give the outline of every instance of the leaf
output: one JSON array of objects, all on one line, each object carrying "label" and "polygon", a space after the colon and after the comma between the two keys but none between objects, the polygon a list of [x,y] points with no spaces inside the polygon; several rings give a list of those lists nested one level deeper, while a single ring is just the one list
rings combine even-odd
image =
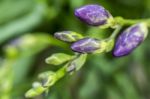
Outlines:
[{"label": "leaf", "polygon": [[98,93],[94,93],[98,91],[102,84],[101,83],[98,79],[99,78],[96,73],[94,69],[91,69],[87,74],[87,78],[86,76],[85,81],[81,87],[79,91],[79,95],[81,99],[95,99],[95,97],[94,96]]},{"label": "leaf", "polygon": [[31,12],[21,17],[17,18],[17,19],[10,22],[4,25],[1,25],[0,28],[0,35],[1,33],[0,40],[0,44],[7,40],[9,38],[16,35],[27,32],[28,31],[29,31],[34,28],[42,22],[42,18],[44,13],[45,6],[44,4],[36,3],[36,5],[31,11]]},{"label": "leaf", "polygon": [[126,99],[132,98],[133,99],[140,99],[140,97],[137,91],[137,89],[132,81],[129,76],[130,75],[128,75],[124,73],[120,72],[121,73],[117,73],[114,78],[115,78],[115,80],[121,91],[122,91],[125,98]]},{"label": "leaf", "polygon": [[0,25],[6,24],[13,20],[14,20],[19,17],[23,16],[31,11],[36,5],[37,4],[33,1],[35,0],[1,0],[0,3]]},{"label": "leaf", "polygon": [[29,56],[31,57],[21,57],[17,58],[14,62],[14,64],[12,64],[13,68],[13,70],[14,76],[13,74],[14,78],[13,79],[14,83],[16,86],[17,88],[17,84],[21,83],[26,80],[26,77],[29,72],[30,69],[32,64],[35,59],[33,56]]}]

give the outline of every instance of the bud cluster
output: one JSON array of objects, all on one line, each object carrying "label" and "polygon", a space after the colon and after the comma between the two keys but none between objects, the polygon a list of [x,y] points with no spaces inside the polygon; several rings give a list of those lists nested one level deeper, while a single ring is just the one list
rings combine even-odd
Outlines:
[{"label": "bud cluster", "polygon": [[[98,53],[110,51],[112,50],[114,44],[115,38],[105,39],[107,40],[101,40],[93,38],[88,37],[84,37],[81,35],[75,32],[69,31],[64,31],[62,32],[57,32],[53,35],[58,39],[66,42],[70,42],[74,44],[71,45],[71,49],[76,52],[81,53]],[[122,56],[127,55],[131,52],[138,46],[140,45],[143,40],[145,39],[148,33],[147,23],[146,25],[144,22],[140,22],[140,23],[135,24],[132,26],[131,26],[122,32],[118,38],[115,45],[113,52],[114,56],[118,57]],[[103,7],[99,5],[95,4],[91,5],[86,5],[76,9],[74,13],[77,18],[91,26],[98,26],[103,27],[108,26],[115,27],[116,24],[114,19],[110,13]]]},{"label": "bud cluster", "polygon": [[[42,73],[39,77],[42,81],[42,83],[35,83],[32,89],[31,89],[27,92],[26,97],[33,97],[38,95],[47,90],[50,86],[54,85],[56,81],[63,77],[66,73],[70,73],[71,74],[75,71],[79,70],[82,67],[86,60],[87,56],[87,54],[92,53],[99,53],[108,52],[112,50],[113,50],[113,55],[117,57],[119,57],[127,55],[131,53],[136,48],[144,41],[148,34],[148,24],[144,21],[137,22],[136,20],[134,24],[132,20],[129,22],[130,24],[133,23],[133,24],[126,29],[120,34],[116,40],[115,39],[120,31],[122,26],[124,25],[127,20],[123,20],[123,18],[118,18],[118,19],[123,22],[119,24],[117,18],[113,18],[111,14],[103,7],[99,5],[94,4],[92,5],[87,5],[76,9],[74,13],[76,17],[85,23],[91,26],[97,26],[105,28],[111,27],[115,29],[111,36],[109,38],[103,39],[93,38],[89,36],[85,37],[78,33],[71,31],[67,31],[57,32],[54,34],[55,38],[65,42],[69,42],[71,46],[70,47],[75,53],[74,55],[70,55],[62,53],[57,53],[52,55],[45,60],[46,63],[50,65],[61,65],[65,63],[66,63],[62,68],[55,72],[48,72]],[[29,44],[28,43],[24,43],[24,45],[30,45],[30,41]],[[14,43],[16,47],[18,47],[18,43]]]}]

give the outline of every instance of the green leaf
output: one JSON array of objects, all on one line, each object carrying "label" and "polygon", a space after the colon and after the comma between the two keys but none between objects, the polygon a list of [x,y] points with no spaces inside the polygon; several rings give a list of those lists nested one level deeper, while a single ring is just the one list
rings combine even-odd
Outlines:
[{"label": "green leaf", "polygon": [[16,18],[21,17],[30,12],[36,5],[37,4],[33,1],[35,0],[1,0],[0,3],[0,25],[6,24],[10,22],[9,21],[15,20]]},{"label": "green leaf", "polygon": [[14,78],[12,79],[14,80],[14,84],[17,85],[15,87],[19,86],[18,85],[18,84],[23,83],[26,79],[27,74],[28,74],[32,64],[33,64],[33,62],[35,59],[35,57],[31,56],[27,57],[18,57],[15,61],[14,59],[14,63],[12,64],[14,76],[13,74]]},{"label": "green leaf", "polygon": [[20,56],[31,56],[39,52],[51,44],[51,36],[48,35],[44,33],[42,34],[43,33],[38,33],[36,34],[27,34],[20,37],[14,40],[7,44],[4,48],[5,53],[7,56],[7,57],[11,58],[9,57],[14,58]]},{"label": "green leaf", "polygon": [[[1,25],[0,28],[0,35],[1,33],[0,40],[0,44],[7,40],[7,39],[11,37],[19,34],[24,33],[31,30],[37,26],[42,22],[42,20],[44,13],[45,5],[40,3],[35,3],[36,5],[31,11],[31,12],[26,14],[23,16],[11,21],[11,22],[4,24],[6,25]],[[18,7],[17,9],[19,9]]]},{"label": "green leaf", "polygon": [[137,89],[134,84],[130,78],[130,76],[125,73],[119,72],[121,73],[117,73],[114,77],[116,82],[118,86],[121,90],[123,92],[123,96],[125,97],[125,99],[133,98],[131,99],[141,99],[141,98],[138,93],[137,90]]},{"label": "green leaf", "polygon": [[99,91],[99,89],[102,85],[98,78],[100,77],[98,75],[97,77],[96,71],[93,69],[91,69],[87,74],[86,72],[87,77],[86,77],[84,82],[79,91],[79,95],[81,99],[96,99],[93,97],[97,94],[95,92]]}]

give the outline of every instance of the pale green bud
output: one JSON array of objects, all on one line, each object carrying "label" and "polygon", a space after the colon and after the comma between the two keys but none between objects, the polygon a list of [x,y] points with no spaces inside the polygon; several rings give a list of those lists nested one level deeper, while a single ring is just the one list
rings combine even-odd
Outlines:
[{"label": "pale green bud", "polygon": [[48,64],[55,65],[59,65],[67,61],[68,61],[74,57],[72,56],[67,54],[61,53],[57,53],[50,56],[51,57],[46,58],[45,62]]},{"label": "pale green bud", "polygon": [[67,72],[72,73],[75,71],[78,71],[84,64],[86,60],[87,56],[87,54],[80,54],[80,56],[75,59],[69,64],[67,68]]},{"label": "pale green bud", "polygon": [[39,79],[43,80],[42,81],[42,86],[47,87],[48,87],[54,84],[56,80],[56,73],[51,71],[49,71],[47,72],[42,73],[39,75]]},{"label": "pale green bud", "polygon": [[61,32],[56,32],[54,35],[56,38],[62,41],[69,42],[74,42],[84,37],[80,34],[72,31],[63,31]]},{"label": "pale green bud", "polygon": [[27,98],[31,98],[36,96],[39,95],[45,91],[45,89],[46,88],[42,87],[41,83],[37,82],[34,82],[33,84],[33,88],[27,91],[25,95]]}]

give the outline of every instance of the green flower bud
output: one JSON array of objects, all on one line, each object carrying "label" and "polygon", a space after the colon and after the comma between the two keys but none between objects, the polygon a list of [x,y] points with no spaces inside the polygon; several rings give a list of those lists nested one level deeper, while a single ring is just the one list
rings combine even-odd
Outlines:
[{"label": "green flower bud", "polygon": [[53,35],[58,39],[66,42],[74,42],[84,37],[82,35],[72,31],[63,31],[61,32],[57,32]]},{"label": "green flower bud", "polygon": [[41,73],[38,78],[41,80],[42,80],[42,86],[47,87],[48,87],[54,84],[56,80],[56,73],[51,71],[46,72],[42,73]]},{"label": "green flower bud", "polygon": [[39,95],[45,91],[45,89],[46,88],[42,87],[41,83],[37,82],[34,82],[33,84],[33,88],[27,91],[25,95],[25,97],[30,98],[34,97],[38,95]]},{"label": "green flower bud", "polygon": [[45,62],[48,64],[55,65],[59,65],[67,61],[68,61],[74,57],[72,56],[67,54],[61,53],[57,53],[50,56],[51,57],[46,58]]},{"label": "green flower bud", "polygon": [[80,56],[75,59],[69,64],[67,68],[67,72],[72,73],[75,71],[79,70],[84,64],[86,60],[87,56],[87,54],[80,54]]}]

